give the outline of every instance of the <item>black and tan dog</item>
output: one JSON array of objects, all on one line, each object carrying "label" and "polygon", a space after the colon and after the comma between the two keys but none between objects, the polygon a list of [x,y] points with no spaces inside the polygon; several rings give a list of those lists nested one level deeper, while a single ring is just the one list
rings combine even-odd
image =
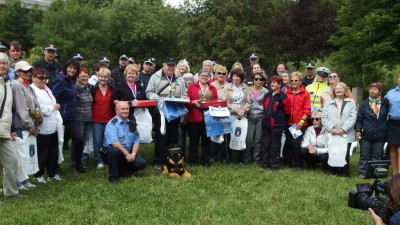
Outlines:
[{"label": "black and tan dog", "polygon": [[164,174],[168,174],[170,178],[171,177],[177,177],[181,176],[185,178],[190,178],[191,174],[185,170],[184,163],[184,156],[182,150],[182,146],[180,145],[171,145],[165,149],[169,152],[168,153],[165,164],[164,164],[162,172]]}]

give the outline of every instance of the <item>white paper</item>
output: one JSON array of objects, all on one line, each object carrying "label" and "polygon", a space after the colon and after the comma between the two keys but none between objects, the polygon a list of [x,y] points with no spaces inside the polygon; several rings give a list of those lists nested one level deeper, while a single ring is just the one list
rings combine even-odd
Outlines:
[{"label": "white paper", "polygon": [[230,116],[230,113],[227,107],[215,107],[209,106],[209,111],[211,116],[216,117],[226,117]]},{"label": "white paper", "polygon": [[294,139],[295,139],[300,136],[302,135],[302,131],[300,130],[296,130],[296,124],[293,124],[290,128],[289,126],[289,131],[290,131]]}]

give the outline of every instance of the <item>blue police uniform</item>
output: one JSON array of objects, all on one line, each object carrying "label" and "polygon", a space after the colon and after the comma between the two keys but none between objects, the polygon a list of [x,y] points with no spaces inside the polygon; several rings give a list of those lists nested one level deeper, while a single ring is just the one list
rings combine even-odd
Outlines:
[{"label": "blue police uniform", "polygon": [[109,167],[109,174],[110,178],[115,178],[132,175],[135,171],[141,170],[145,168],[147,163],[142,157],[136,155],[134,162],[128,162],[124,154],[117,148],[112,146],[113,143],[119,141],[126,150],[130,153],[132,153],[132,145],[140,143],[140,139],[137,132],[131,132],[129,129],[129,122],[128,118],[125,122],[117,116],[116,116],[107,123],[104,134],[104,140],[103,145],[108,147],[107,151],[102,154],[104,160]]}]

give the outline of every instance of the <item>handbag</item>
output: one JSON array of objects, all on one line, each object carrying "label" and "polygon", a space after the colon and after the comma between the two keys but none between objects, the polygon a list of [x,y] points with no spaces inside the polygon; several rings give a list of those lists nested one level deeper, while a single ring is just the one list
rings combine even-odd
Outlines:
[{"label": "handbag", "polygon": [[29,131],[22,131],[23,139],[17,137],[15,142],[14,142],[16,150],[17,150],[18,162],[18,167],[17,178],[19,181],[23,181],[27,179],[28,179],[28,175],[36,174],[39,170],[37,151],[36,137],[34,136],[29,136]]},{"label": "handbag", "polygon": [[176,102],[165,101],[165,98],[158,98],[157,101],[157,105],[159,109],[164,115],[168,122],[170,122],[188,113],[188,111],[186,107],[182,103]]}]

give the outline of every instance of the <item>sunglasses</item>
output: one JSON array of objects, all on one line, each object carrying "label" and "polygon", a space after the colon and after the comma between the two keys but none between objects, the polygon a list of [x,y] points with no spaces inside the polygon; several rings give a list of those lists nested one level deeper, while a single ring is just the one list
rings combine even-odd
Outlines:
[{"label": "sunglasses", "polygon": [[252,58],[249,60],[254,61],[255,61],[259,58]]},{"label": "sunglasses", "polygon": [[311,118],[312,121],[319,121],[321,119],[319,118]]},{"label": "sunglasses", "polygon": [[313,70],[313,68],[305,68],[308,70]]},{"label": "sunglasses", "polygon": [[292,83],[298,82],[300,80],[291,80]]},{"label": "sunglasses", "polygon": [[335,75],[331,75],[331,76],[328,77],[330,78],[337,78],[339,77]]},{"label": "sunglasses", "polygon": [[31,73],[33,71],[29,70],[25,71],[21,70],[21,72],[26,73]]},{"label": "sunglasses", "polygon": [[221,72],[217,72],[218,75],[224,75],[225,77],[226,73]]},{"label": "sunglasses", "polygon": [[263,81],[263,78],[254,78],[254,81]]}]

